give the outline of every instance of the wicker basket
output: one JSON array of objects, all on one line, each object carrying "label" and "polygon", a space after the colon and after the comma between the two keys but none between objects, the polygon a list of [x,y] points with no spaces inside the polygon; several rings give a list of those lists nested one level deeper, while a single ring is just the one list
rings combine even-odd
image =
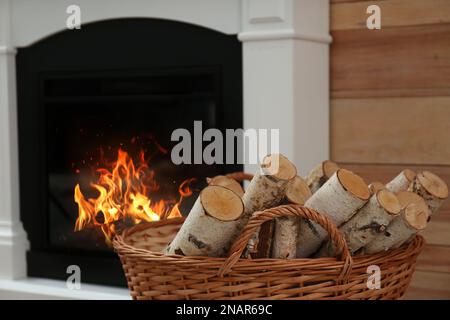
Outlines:
[{"label": "wicker basket", "polygon": [[[308,208],[294,205],[286,205],[256,213],[233,245],[228,258],[196,257],[192,256],[164,255],[161,251],[173,238],[183,222],[181,218],[141,224],[126,230],[120,235],[116,236],[113,242],[114,247],[121,259],[132,298],[137,300],[216,299],[399,299],[405,292],[413,275],[416,259],[424,244],[423,238],[419,236],[400,248],[372,255],[351,256],[342,235],[328,218]],[[313,220],[326,229],[341,255],[337,258],[297,259],[241,259],[240,257],[249,239],[263,222],[282,216],[297,216]],[[367,282],[369,275],[366,268],[371,265],[378,265],[381,271],[381,289],[368,289]],[[245,178],[252,177],[246,174]]]}]

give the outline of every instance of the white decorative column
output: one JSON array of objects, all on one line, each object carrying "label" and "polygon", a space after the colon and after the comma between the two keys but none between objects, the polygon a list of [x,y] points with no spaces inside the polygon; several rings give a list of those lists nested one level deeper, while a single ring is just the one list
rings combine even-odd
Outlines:
[{"label": "white decorative column", "polygon": [[18,164],[17,124],[16,113],[16,95],[15,48],[11,45],[10,22],[11,11],[10,0],[0,0],[0,258],[0,279],[18,279],[26,277],[26,263],[25,254],[28,247],[28,242],[19,217],[19,187]]},{"label": "white decorative column", "polygon": [[[243,24],[239,39],[243,42],[244,128],[280,129],[280,151],[292,159],[299,169],[299,174],[304,175],[319,162],[329,157],[329,46],[331,39],[329,32],[329,0],[242,0],[242,12]],[[247,165],[245,171],[254,172],[253,166]]]}]

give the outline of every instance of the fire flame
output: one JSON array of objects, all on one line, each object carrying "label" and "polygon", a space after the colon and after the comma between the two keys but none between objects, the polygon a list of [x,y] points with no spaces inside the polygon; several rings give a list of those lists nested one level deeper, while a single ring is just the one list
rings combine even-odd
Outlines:
[{"label": "fire flame", "polygon": [[157,221],[165,218],[169,219],[181,216],[179,205],[182,199],[191,195],[192,191],[188,184],[195,179],[184,180],[179,187],[179,200],[166,200],[152,201],[150,197],[152,192],[158,191],[159,187],[154,178],[154,172],[150,170],[145,160],[143,151],[139,155],[140,162],[137,168],[126,151],[119,149],[117,161],[113,165],[112,171],[102,168],[96,170],[99,175],[97,182],[89,185],[98,191],[98,197],[86,199],[81,190],[79,184],[75,185],[74,199],[78,206],[78,217],[75,224],[75,232],[88,227],[95,226],[100,227],[105,237],[106,241],[109,246],[116,231],[116,222],[125,221],[137,224],[143,221]]}]

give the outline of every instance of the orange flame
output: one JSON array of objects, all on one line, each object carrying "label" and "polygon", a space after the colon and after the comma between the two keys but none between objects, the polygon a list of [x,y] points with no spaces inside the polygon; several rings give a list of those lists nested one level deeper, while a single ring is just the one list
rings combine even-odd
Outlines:
[{"label": "orange flame", "polygon": [[149,170],[142,151],[139,157],[140,165],[136,168],[128,153],[119,148],[117,161],[113,165],[112,172],[104,168],[97,169],[99,176],[97,183],[90,183],[91,187],[98,191],[98,197],[86,199],[81,191],[79,183],[75,186],[74,199],[78,206],[78,217],[75,224],[75,232],[90,226],[99,226],[106,237],[106,241],[109,245],[116,231],[116,222],[128,220],[136,224],[142,221],[156,221],[162,218],[173,218],[181,216],[179,205],[184,197],[190,196],[192,192],[188,184],[195,179],[188,179],[179,186],[179,192],[180,196],[178,202],[173,200],[161,200],[153,202],[149,197],[151,192],[157,191],[159,187],[154,178],[154,172]]}]

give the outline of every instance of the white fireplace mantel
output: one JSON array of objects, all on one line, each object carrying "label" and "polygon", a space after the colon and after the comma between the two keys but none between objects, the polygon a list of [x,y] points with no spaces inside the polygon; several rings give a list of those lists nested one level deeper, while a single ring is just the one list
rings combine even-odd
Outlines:
[{"label": "white fireplace mantel", "polygon": [[[27,237],[20,220],[19,211],[18,147],[17,140],[15,56],[17,48],[27,46],[64,29],[67,17],[66,8],[75,3],[81,8],[81,27],[86,23],[109,19],[132,17],[160,18],[186,22],[206,27],[228,34],[236,34],[243,45],[243,64],[244,128],[280,129],[280,151],[293,160],[303,175],[317,163],[329,157],[329,44],[331,40],[329,33],[329,0],[137,0],[124,2],[119,0],[39,0],[0,0],[0,298],[124,298],[128,297],[126,291],[98,286],[87,286],[84,292],[77,293],[67,289],[62,281],[27,278],[25,253],[28,247]],[[254,171],[252,166],[246,166],[246,170]]]}]

